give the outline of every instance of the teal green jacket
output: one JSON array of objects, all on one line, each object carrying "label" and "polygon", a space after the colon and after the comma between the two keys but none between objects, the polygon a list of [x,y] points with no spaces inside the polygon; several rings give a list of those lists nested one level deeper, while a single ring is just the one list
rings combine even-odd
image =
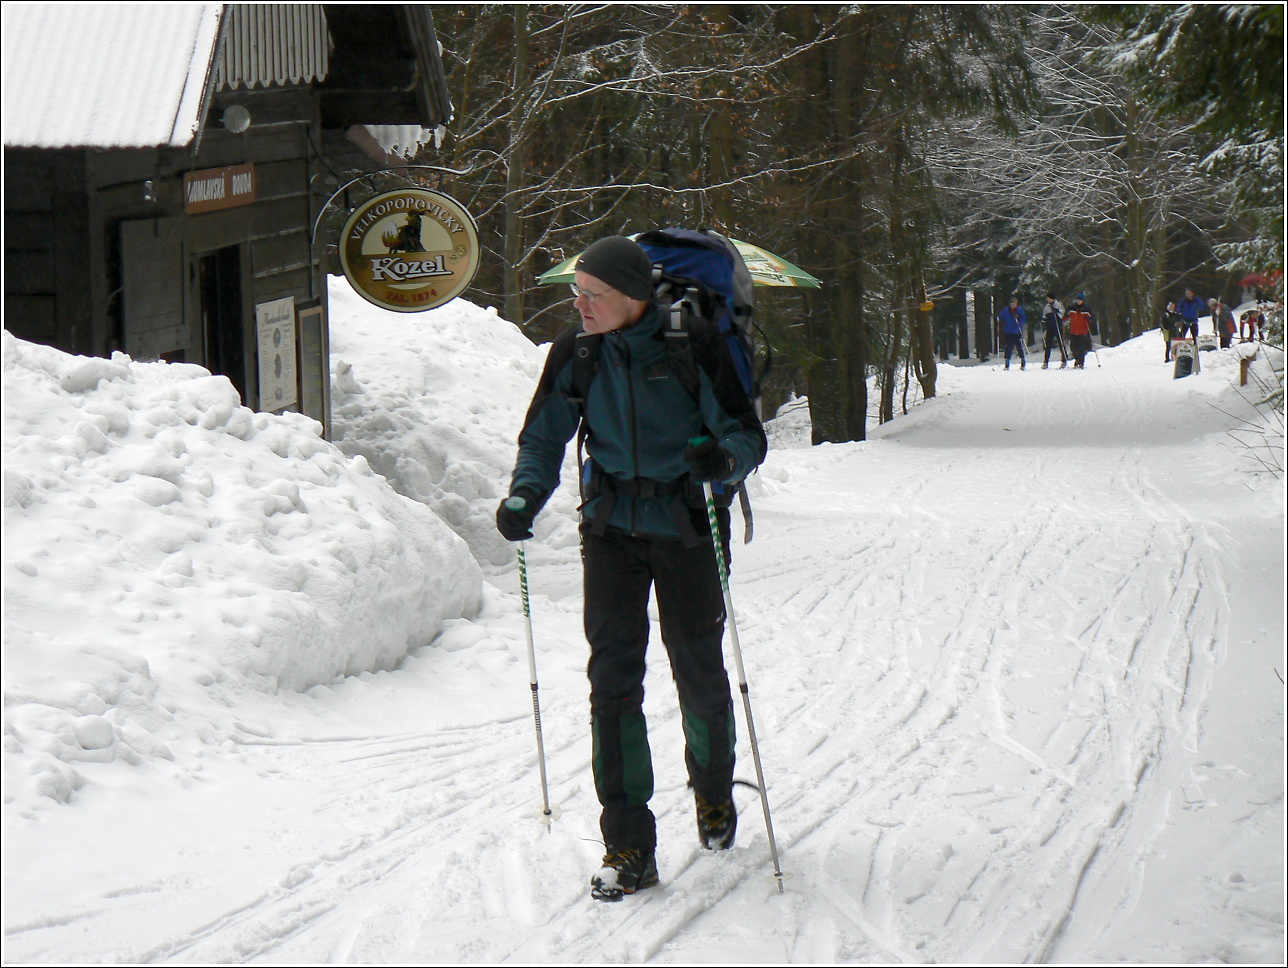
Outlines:
[{"label": "teal green jacket", "polygon": [[[685,482],[690,478],[683,452],[693,438],[713,436],[733,461],[724,484],[738,484],[766,458],[766,437],[751,402],[741,385],[723,339],[690,333],[698,375],[697,400],[669,363],[662,333],[663,313],[653,305],[638,323],[603,335],[600,345],[599,366],[582,403],[574,392],[572,348],[581,326],[570,327],[554,341],[519,439],[519,451],[511,483],[511,493],[524,489],[543,505],[558,484],[566,447],[584,417],[586,425],[585,447],[589,460],[584,479],[595,471],[621,481]],[[618,494],[606,526],[625,532],[650,536],[679,537],[673,499]],[[598,495],[582,505],[585,518],[594,519]]]}]

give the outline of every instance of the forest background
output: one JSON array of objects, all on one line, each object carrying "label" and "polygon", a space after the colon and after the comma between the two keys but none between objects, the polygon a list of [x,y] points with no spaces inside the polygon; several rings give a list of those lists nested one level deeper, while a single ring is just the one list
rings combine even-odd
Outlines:
[{"label": "forest background", "polygon": [[889,421],[912,398],[934,396],[937,361],[968,354],[967,326],[987,352],[995,313],[1015,293],[1035,324],[1047,290],[1067,302],[1084,290],[1109,346],[1156,327],[1165,301],[1188,287],[1238,306],[1250,274],[1266,298],[1282,300],[1283,234],[1283,6],[1279,4],[1169,5],[464,4],[434,10],[456,116],[442,142],[394,162],[440,166],[454,173],[409,169],[399,177],[446,191],[473,212],[484,257],[467,299],[498,308],[538,344],[550,339],[573,319],[567,287],[536,285],[536,276],[602,236],[664,226],[709,227],[778,252],[823,280],[823,288],[760,290],[756,314],[776,361],[764,389],[766,414],[793,393],[808,397],[814,442],[863,440],[870,420]]}]

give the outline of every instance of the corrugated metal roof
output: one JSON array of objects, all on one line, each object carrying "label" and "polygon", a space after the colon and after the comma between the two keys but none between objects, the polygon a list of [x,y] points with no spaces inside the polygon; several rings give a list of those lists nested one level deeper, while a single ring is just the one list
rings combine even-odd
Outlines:
[{"label": "corrugated metal roof", "polygon": [[322,4],[231,4],[227,7],[223,47],[216,69],[216,90],[308,83],[327,77],[331,40]]},{"label": "corrugated metal roof", "polygon": [[3,65],[0,87],[0,121],[6,146],[55,147],[87,146],[104,147],[184,146],[191,142],[198,128],[223,5],[176,3],[141,4],[5,3],[1,13]]},{"label": "corrugated metal roof", "polygon": [[[185,147],[197,136],[209,91],[321,82],[330,72],[333,41],[325,4],[80,3],[6,2],[2,5],[3,61],[0,77],[0,122],[6,147]],[[345,123],[418,121],[431,130],[450,121],[452,110],[430,11],[418,4],[331,6],[351,49],[365,79],[363,56],[373,56],[369,22],[378,8],[396,37],[386,43],[411,45],[417,63],[390,89],[388,79],[354,85],[352,76],[339,92],[380,94],[382,84],[396,96],[363,102],[365,117],[347,118]],[[400,129],[395,135],[406,148],[413,136]],[[225,39],[219,51],[222,20]],[[410,108],[397,98],[412,99]]]}]

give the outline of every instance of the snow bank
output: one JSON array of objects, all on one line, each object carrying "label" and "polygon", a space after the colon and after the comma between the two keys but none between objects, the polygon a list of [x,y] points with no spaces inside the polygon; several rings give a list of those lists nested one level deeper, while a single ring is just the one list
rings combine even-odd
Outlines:
[{"label": "snow bank", "polygon": [[[436,310],[412,315],[385,311],[360,298],[342,278],[332,276],[329,290],[333,397],[333,438],[346,455],[362,456],[402,494],[429,507],[467,542],[480,564],[512,568],[515,549],[496,532],[495,513],[499,500],[507,493],[523,420],[549,347],[537,347],[492,308],[485,309],[459,298]],[[535,526],[536,539],[549,547],[575,546],[577,494],[574,447],[569,446],[563,482]]]},{"label": "snow bank", "polygon": [[5,751],[6,801],[38,793],[65,801],[83,781],[76,763],[168,759],[173,741],[217,722],[249,692],[299,691],[356,672],[394,667],[410,650],[431,642],[445,620],[474,615],[481,597],[481,573],[462,542],[427,510],[395,494],[362,458],[349,459],[320,437],[320,425],[302,414],[263,415],[242,407],[232,383],[197,366],[74,357],[5,334],[3,338],[4,414]]},{"label": "snow bank", "polygon": [[764,427],[770,449],[806,448],[812,445],[812,426],[810,416],[808,399],[792,392],[788,400],[783,403],[772,416],[764,421]]}]

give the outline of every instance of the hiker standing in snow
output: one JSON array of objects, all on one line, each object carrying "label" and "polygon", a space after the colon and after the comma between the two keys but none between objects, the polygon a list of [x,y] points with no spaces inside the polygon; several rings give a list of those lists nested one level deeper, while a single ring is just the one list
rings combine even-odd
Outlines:
[{"label": "hiker standing in snow", "polygon": [[1044,360],[1042,368],[1046,369],[1049,365],[1052,349],[1059,348],[1061,358],[1061,369],[1067,365],[1067,357],[1062,336],[1061,325],[1065,310],[1052,291],[1046,295],[1047,303],[1044,309],[1042,319],[1044,327]]},{"label": "hiker standing in snow", "polygon": [[1094,315],[1085,302],[1085,293],[1079,292],[1075,297],[1074,302],[1064,316],[1069,325],[1070,343],[1070,351],[1074,358],[1074,367],[1083,370],[1086,356],[1092,349],[1092,339],[1091,335],[1095,328]]},{"label": "hiker standing in snow", "polygon": [[1181,332],[1182,337],[1187,332],[1196,341],[1198,337],[1198,320],[1204,309],[1204,304],[1195,294],[1194,289],[1186,288],[1185,297],[1177,303],[1176,309],[1186,323]]},{"label": "hiker standing in snow", "polygon": [[[530,539],[533,520],[558,483],[566,445],[584,421],[586,461],[580,533],[585,587],[584,628],[590,646],[589,677],[595,787],[602,807],[600,824],[606,850],[602,869],[591,878],[592,897],[608,901],[657,884],[655,816],[647,806],[653,792],[653,773],[643,705],[650,586],[656,596],[662,634],[677,687],[686,743],[685,761],[696,801],[699,838],[704,847],[723,850],[733,843],[737,817],[732,797],[735,728],[730,687],[721,652],[725,614],[722,586],[706,515],[702,481],[737,483],[763,461],[768,446],[761,424],[735,373],[724,340],[690,338],[699,373],[696,400],[671,365],[663,335],[664,314],[654,301],[651,260],[637,242],[615,235],[593,243],[577,262],[574,305],[582,321],[555,339],[526,418],[508,499],[497,509],[498,530],[510,541]],[[598,366],[587,389],[575,390],[573,355],[579,333],[599,335]],[[719,527],[728,550],[729,511],[718,509]]]},{"label": "hiker standing in snow", "polygon": [[[1239,336],[1241,342],[1252,342],[1257,340],[1264,327],[1264,315],[1259,304],[1255,309],[1244,312],[1240,317],[1239,326]],[[1244,335],[1246,325],[1247,335]]]},{"label": "hiker standing in snow", "polygon": [[1217,298],[1213,312],[1213,324],[1219,338],[1219,344],[1221,348],[1227,348],[1231,346],[1236,332],[1236,325],[1232,312],[1223,299]]},{"label": "hiker standing in snow", "polygon": [[1019,306],[1018,297],[1013,296],[1008,306],[1003,308],[998,315],[1002,328],[1005,345],[1005,369],[1009,370],[1012,351],[1018,354],[1021,370],[1025,369],[1026,363],[1024,348],[1024,329],[1026,322],[1026,312]]},{"label": "hiker standing in snow", "polygon": [[1169,300],[1160,320],[1160,329],[1165,342],[1165,363],[1170,362],[1171,341],[1181,335],[1186,325],[1184,318],[1176,309],[1177,303],[1173,300]]}]

